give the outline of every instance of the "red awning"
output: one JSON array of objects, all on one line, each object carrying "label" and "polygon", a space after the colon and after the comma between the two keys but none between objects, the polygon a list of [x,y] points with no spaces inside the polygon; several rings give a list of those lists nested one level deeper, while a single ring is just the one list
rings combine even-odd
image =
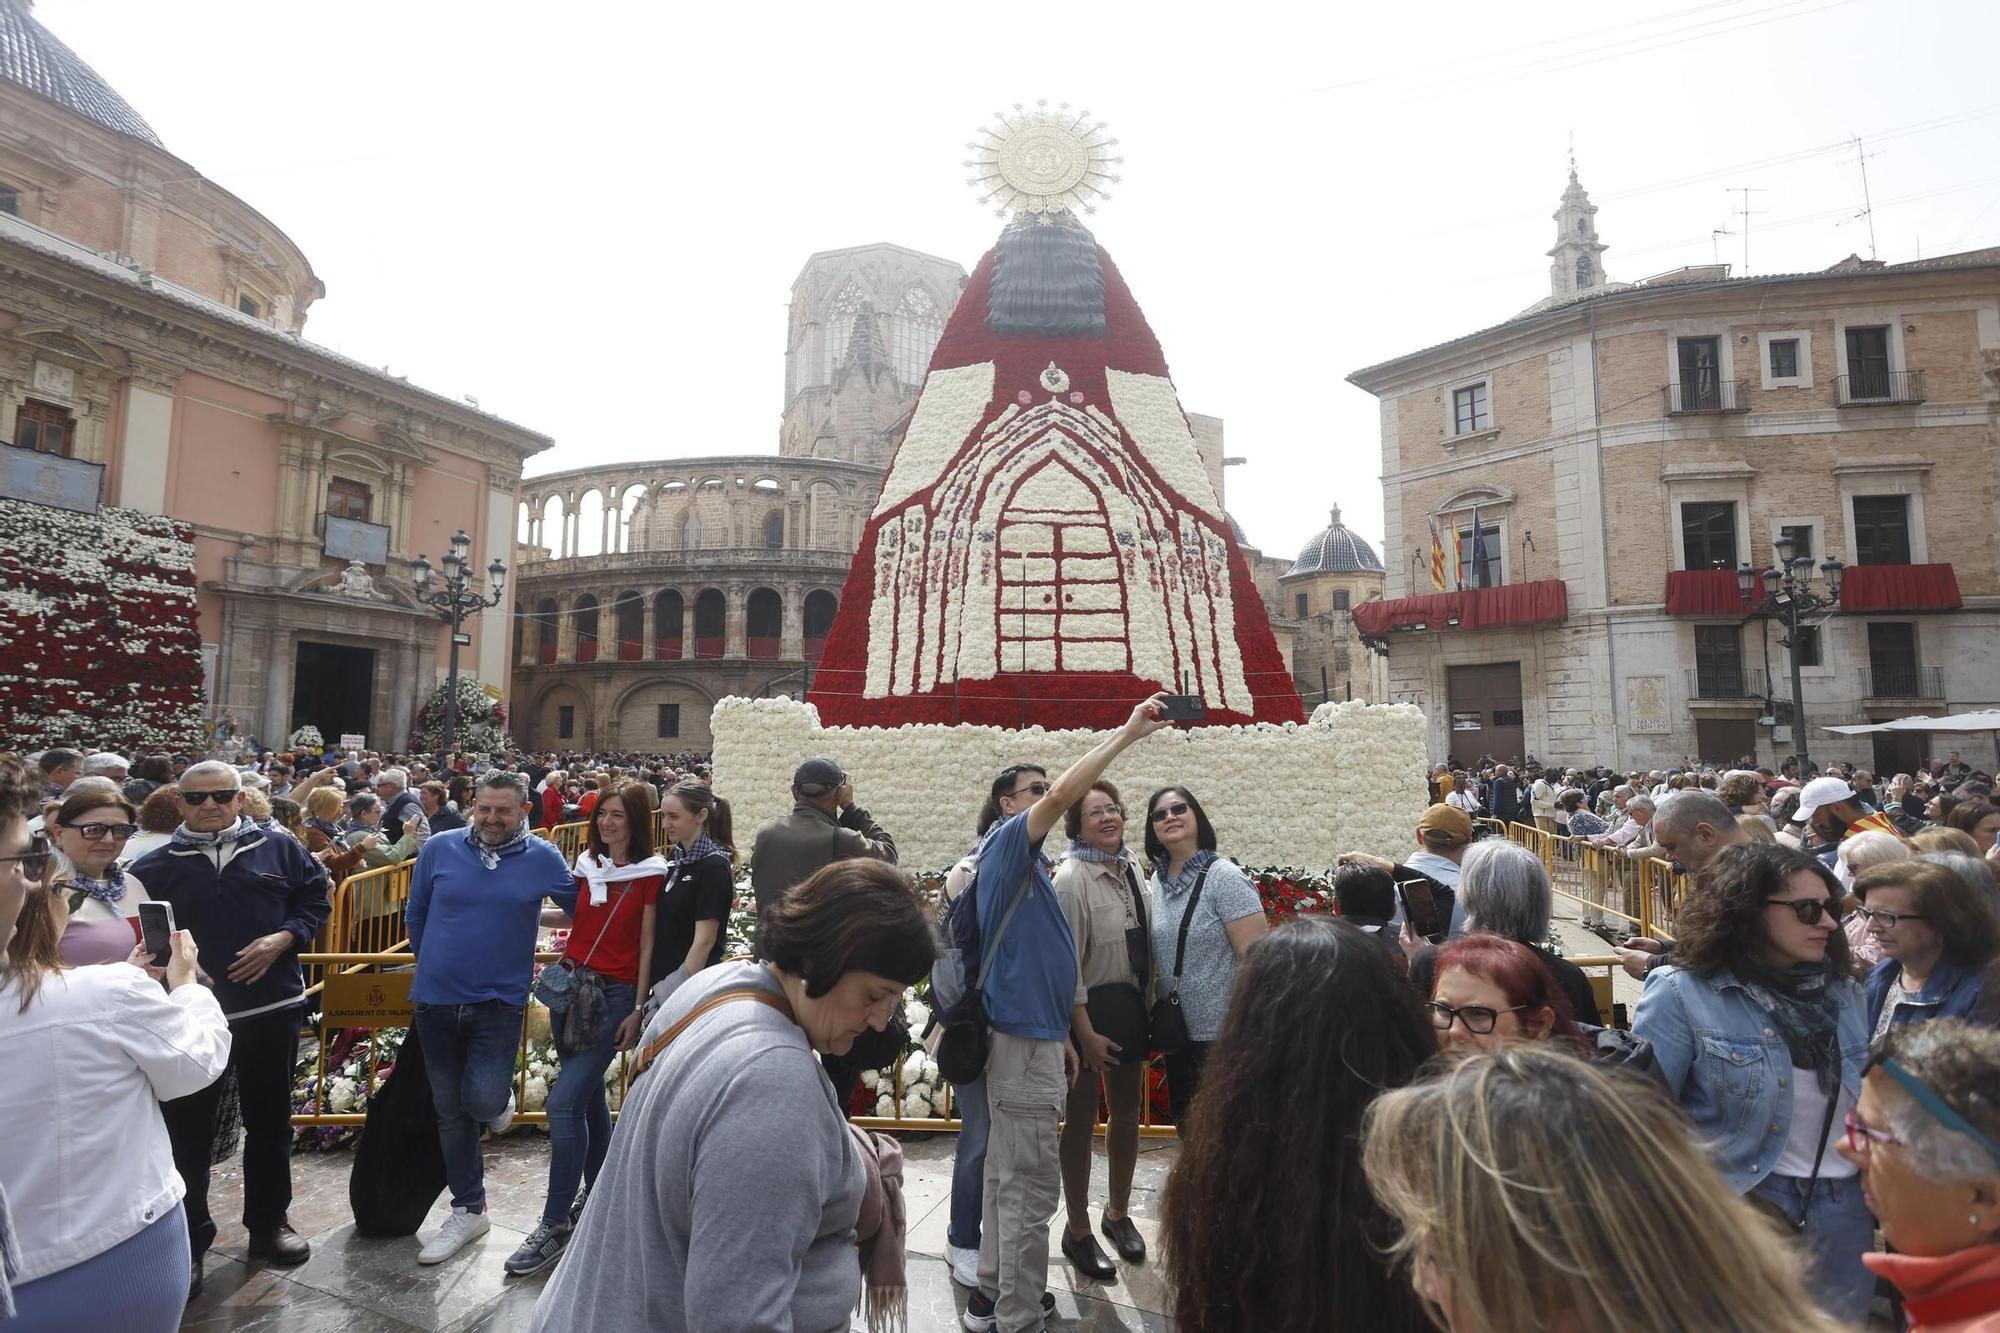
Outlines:
[{"label": "red awning", "polygon": [[1707,616],[1747,614],[1748,610],[1735,571],[1721,569],[1670,571],[1666,576],[1665,601],[1667,614]]},{"label": "red awning", "polygon": [[1432,629],[1445,629],[1453,616],[1459,620],[1458,630],[1470,630],[1563,621],[1567,614],[1566,584],[1561,579],[1367,602],[1353,608],[1351,617],[1360,632],[1375,639],[1393,631],[1414,629],[1420,623]]},{"label": "red awning", "polygon": [[1848,612],[1921,611],[1943,611],[1960,609],[1962,602],[1953,567],[1947,564],[1923,564],[1919,565],[1857,565],[1847,567],[1843,574],[1840,601],[1841,610]]}]

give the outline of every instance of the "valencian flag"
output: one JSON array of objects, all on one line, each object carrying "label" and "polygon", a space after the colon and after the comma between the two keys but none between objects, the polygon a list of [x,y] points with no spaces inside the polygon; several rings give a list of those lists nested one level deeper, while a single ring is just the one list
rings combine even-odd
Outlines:
[{"label": "valencian flag", "polygon": [[1486,568],[1489,554],[1476,505],[1472,513],[1473,546],[1472,551],[1472,574],[1474,587],[1481,588],[1486,586]]},{"label": "valencian flag", "polygon": [[1454,513],[1446,517],[1451,537],[1452,553],[1452,568],[1460,590],[1464,590],[1465,580],[1464,549],[1462,535]]},{"label": "valencian flag", "polygon": [[1441,591],[1447,590],[1444,549],[1438,530],[1438,521],[1435,515],[1429,519],[1430,533],[1430,570],[1435,589]]}]

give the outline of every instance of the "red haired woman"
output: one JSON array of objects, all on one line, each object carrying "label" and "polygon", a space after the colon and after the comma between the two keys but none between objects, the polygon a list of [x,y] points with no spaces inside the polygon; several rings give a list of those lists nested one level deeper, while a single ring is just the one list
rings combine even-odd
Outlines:
[{"label": "red haired woman", "polygon": [[1585,1046],[1570,1005],[1547,965],[1530,949],[1516,941],[1495,935],[1469,934],[1447,943],[1437,954],[1429,1011],[1441,1044],[1458,1049],[1494,1049],[1509,1041],[1559,1039]]}]

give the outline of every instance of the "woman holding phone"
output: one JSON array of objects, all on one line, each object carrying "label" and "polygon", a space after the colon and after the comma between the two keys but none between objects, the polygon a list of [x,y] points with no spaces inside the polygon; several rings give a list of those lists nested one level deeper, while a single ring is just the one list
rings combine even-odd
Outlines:
[{"label": "woman holding phone", "polygon": [[1216,832],[1199,803],[1184,786],[1170,786],[1155,792],[1148,802],[1144,846],[1153,871],[1150,929],[1159,997],[1177,1005],[1184,1016],[1188,1041],[1174,1051],[1163,1050],[1172,1117],[1181,1126],[1197,1090],[1209,1047],[1219,1033],[1238,964],[1248,947],[1270,931],[1259,894],[1248,876],[1237,865],[1218,856]]},{"label": "woman holding phone", "polygon": [[[7,1150],[0,1153],[0,1191],[7,1199],[19,1262],[11,1276],[15,1316],[5,1327],[22,1333],[99,1328],[129,1333],[165,1333],[178,1327],[190,1290],[190,1250],[180,1182],[159,1103],[213,1084],[226,1067],[231,1037],[219,1004],[197,981],[197,949],[186,930],[173,935],[169,964],[161,974],[122,964],[68,968],[55,953],[67,916],[66,897],[45,887],[52,854],[46,841],[27,832],[41,786],[16,755],[0,755],[0,1058],[0,1125],[7,1125]],[[130,951],[134,964],[143,962],[143,945]]]}]

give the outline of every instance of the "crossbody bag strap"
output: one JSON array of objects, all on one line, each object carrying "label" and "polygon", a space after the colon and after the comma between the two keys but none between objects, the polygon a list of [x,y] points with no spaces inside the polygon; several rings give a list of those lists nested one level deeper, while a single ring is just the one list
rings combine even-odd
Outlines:
[{"label": "crossbody bag strap", "polygon": [[[589,967],[591,960],[613,921],[623,895],[610,901],[606,917],[598,935],[582,959],[576,961],[576,966]],[[584,892],[588,892],[588,880]]]},{"label": "crossbody bag strap", "polygon": [[1840,1078],[1841,1060],[1837,1049],[1835,1055],[1835,1087],[1828,1096],[1813,1167],[1807,1182],[1801,1215],[1793,1224],[1796,1229],[1803,1230],[1810,1208],[1811,1200],[1821,1168],[1822,1160],[1828,1144],[1836,1107],[1844,1090],[1844,1084]]},{"label": "crossbody bag strap", "polygon": [[1177,992],[1183,966],[1185,951],[1192,915],[1198,903],[1204,883],[1212,866],[1203,868],[1195,883],[1179,929],[1173,977],[1173,991]]},{"label": "crossbody bag strap", "polygon": [[740,1000],[750,1000],[764,1004],[783,1014],[787,1020],[797,1023],[788,999],[761,987],[745,986],[723,989],[701,1001],[663,1033],[645,1044],[635,1056],[630,1077],[635,1079],[687,1028],[707,1012],[723,1004]]},{"label": "crossbody bag strap", "polygon": [[[997,927],[992,940],[985,950],[980,970],[973,988],[981,992],[997,957],[997,953],[1007,928],[1024,899],[1032,892],[1034,871],[1031,866],[1026,880],[1006,909]],[[975,901],[972,906],[976,914],[977,906]]]},{"label": "crossbody bag strap", "polygon": [[1128,863],[1125,867],[1125,881],[1132,894],[1133,908],[1140,930],[1148,930],[1148,924],[1143,899],[1143,893],[1137,879],[1135,869]]}]

